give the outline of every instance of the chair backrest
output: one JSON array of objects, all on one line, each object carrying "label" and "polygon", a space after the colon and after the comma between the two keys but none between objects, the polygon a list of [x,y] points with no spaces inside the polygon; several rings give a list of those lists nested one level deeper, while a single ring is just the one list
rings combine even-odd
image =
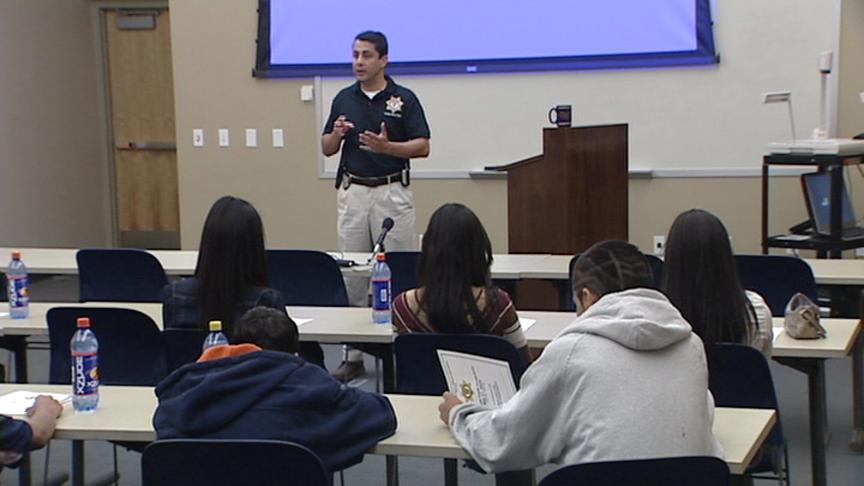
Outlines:
[{"label": "chair backrest", "polygon": [[70,342],[77,327],[77,317],[91,318],[91,328],[99,342],[99,365],[100,383],[110,385],[154,385],[167,375],[166,356],[163,340],[158,327],[147,315],[131,309],[111,308],[55,307],[48,311],[47,316],[50,344],[50,364],[49,379],[52,384],[71,384]]},{"label": "chair backrest", "polygon": [[349,306],[345,284],[340,268],[334,258],[323,252],[311,250],[267,250],[267,266],[269,286],[280,291],[287,305],[314,306]]},{"label": "chair backrest", "polygon": [[567,466],[557,470],[547,476],[540,482],[539,486],[689,486],[695,485],[706,486],[727,486],[730,480],[728,466],[723,460],[713,457],[694,456],[682,457],[616,461],[589,463]]},{"label": "chair backrest", "polygon": [[80,249],[76,255],[79,279],[80,302],[97,301],[141,302],[160,302],[160,294],[168,281],[161,263],[151,254],[143,250],[135,249]]},{"label": "chair backrest", "polygon": [[396,251],[392,252],[387,252],[386,257],[387,262],[392,274],[391,281],[391,292],[394,297],[405,291],[419,287],[419,280],[418,267],[420,255],[420,251]]},{"label": "chair backrest", "polygon": [[[775,409],[779,413],[779,408],[769,364],[762,353],[749,345],[728,343],[716,343],[708,347],[707,354],[709,374],[709,387],[717,407],[730,407],[768,409]],[[783,443],[782,427],[779,418],[766,442],[773,445],[779,445]]]},{"label": "chair backrest", "polygon": [[154,441],[144,451],[142,457],[142,485],[147,486],[171,486],[185,484],[205,484],[211,486],[231,485],[282,486],[330,486],[330,476],[317,456],[307,448],[295,443],[265,440],[228,440],[179,439]]},{"label": "chair backrest", "polygon": [[782,316],[785,311],[785,306],[795,293],[800,292],[808,296],[813,302],[817,304],[817,291],[815,279],[812,270],[808,264],[802,260],[794,257],[775,255],[736,255],[741,283],[744,288],[756,291],[764,297],[774,316]]},{"label": "chair backrest", "polygon": [[395,340],[396,380],[398,393],[428,395],[439,395],[448,389],[437,353],[438,349],[454,351],[507,361],[517,387],[526,365],[518,351],[511,343],[500,337],[491,335],[475,334],[410,333],[397,336]]},{"label": "chair backrest", "polygon": [[204,341],[207,336],[207,331],[196,329],[164,329],[162,335],[165,343],[167,364],[167,371],[169,374],[183,365],[197,361],[201,354]]}]

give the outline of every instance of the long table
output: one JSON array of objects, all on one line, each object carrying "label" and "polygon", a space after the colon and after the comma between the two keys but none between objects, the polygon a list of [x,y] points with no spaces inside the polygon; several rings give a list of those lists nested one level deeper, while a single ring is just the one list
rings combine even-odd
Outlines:
[{"label": "long table", "polygon": [[[144,442],[156,440],[151,420],[157,404],[153,387],[136,387],[102,386],[100,390],[100,406],[95,412],[83,414],[74,413],[68,404],[58,422],[54,438],[76,441],[78,454],[73,462],[73,485],[83,484],[83,440],[140,441]],[[457,444],[446,426],[439,421],[437,407],[441,398],[426,396],[388,395],[398,417],[398,427],[394,435],[380,442],[368,453],[383,455],[467,459],[471,457]],[[776,421],[776,412],[771,410],[716,408],[713,430],[724,449],[727,463],[732,474],[740,474],[745,471]],[[69,393],[69,387],[60,385],[35,385],[1,384],[0,395],[19,390],[52,393]]]},{"label": "long table", "polygon": [[[566,255],[531,254],[495,254],[493,259],[492,276],[497,279],[531,279],[564,280],[568,279],[570,256]],[[52,248],[0,248],[0,256],[10,254],[14,250],[20,250],[30,273],[36,274],[77,275],[76,249]],[[818,285],[864,286],[864,259],[827,260],[823,259],[803,259],[810,265]],[[198,252],[194,250],[149,250],[160,262],[168,275],[184,276],[194,273]],[[348,275],[368,275],[370,267],[364,264],[370,255],[363,253],[347,253],[329,252],[334,255],[360,263],[355,267],[346,268],[344,272]]]}]

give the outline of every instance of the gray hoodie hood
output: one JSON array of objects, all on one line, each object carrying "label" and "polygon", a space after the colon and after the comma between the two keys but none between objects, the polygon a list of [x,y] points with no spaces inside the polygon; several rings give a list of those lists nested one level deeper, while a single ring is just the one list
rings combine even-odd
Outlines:
[{"label": "gray hoodie hood", "polygon": [[585,333],[604,337],[633,350],[649,351],[662,349],[690,337],[692,328],[664,295],[658,291],[646,288],[637,288],[605,295],[590,307],[571,324],[560,333],[558,337],[573,334]]}]

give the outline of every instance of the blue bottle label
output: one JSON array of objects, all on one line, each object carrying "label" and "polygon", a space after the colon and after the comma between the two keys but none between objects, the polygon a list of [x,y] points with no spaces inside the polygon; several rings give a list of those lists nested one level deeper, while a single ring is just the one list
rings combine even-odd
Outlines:
[{"label": "blue bottle label", "polygon": [[8,298],[10,307],[24,307],[28,305],[29,301],[29,291],[28,278],[25,276],[8,277]]},{"label": "blue bottle label", "polygon": [[377,311],[386,310],[390,309],[390,280],[372,280],[372,301],[373,309]]},{"label": "blue bottle label", "polygon": [[91,395],[97,393],[99,384],[98,359],[97,354],[87,354],[83,355],[72,355],[72,371],[73,393],[76,395]]}]

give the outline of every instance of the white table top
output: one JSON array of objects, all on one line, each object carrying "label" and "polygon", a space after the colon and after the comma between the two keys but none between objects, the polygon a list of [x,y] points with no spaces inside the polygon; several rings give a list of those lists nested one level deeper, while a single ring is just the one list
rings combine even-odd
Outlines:
[{"label": "white table top", "polygon": [[[371,309],[352,307],[297,307],[291,306],[286,309],[293,319],[313,319],[299,326],[300,340],[330,343],[356,342],[367,343],[391,343],[396,336],[389,326],[374,325],[371,321]],[[796,340],[783,333],[775,337],[772,357],[824,358],[828,359],[843,358],[850,354],[861,332],[860,322],[855,319],[823,318],[821,322],[828,332],[826,339],[810,340]],[[135,309],[147,314],[162,329],[161,304],[145,303],[113,303],[32,303],[30,315],[27,319],[12,319],[8,317],[0,317],[0,335],[23,335],[44,336],[48,334],[45,316],[49,308],[58,306],[87,307],[115,307]],[[540,348],[545,346],[577,317],[575,313],[563,312],[519,311],[520,319],[533,319],[537,321],[525,332],[530,347]],[[782,318],[774,318],[774,328],[782,327]]]},{"label": "white table top", "polygon": [[[92,413],[74,413],[68,404],[58,422],[55,438],[73,440],[153,441],[156,437],[151,422],[157,403],[152,387],[134,387],[104,386],[100,389],[100,407]],[[399,424],[396,433],[373,448],[369,453],[376,454],[452,458],[469,458],[467,454],[455,441],[447,428],[438,418],[437,407],[440,397],[388,395],[396,412]],[[733,474],[740,474],[750,462],[776,420],[776,412],[772,410],[718,408],[715,413],[714,432],[724,448],[727,462]],[[0,395],[19,390],[39,392],[69,393],[69,385],[0,384]]]},{"label": "white table top", "polygon": [[[493,261],[492,272],[494,278],[505,279],[547,279],[558,280],[567,279],[571,255],[523,254],[496,254]],[[845,259],[841,260],[819,259],[804,259],[813,270],[817,283],[821,285],[864,285],[864,259]],[[30,272],[36,274],[77,274],[77,267],[75,256],[78,249],[39,248],[21,248],[22,257]],[[150,252],[159,259],[168,275],[191,275],[194,271],[198,252],[194,250],[151,250]],[[344,270],[346,274],[368,275],[370,268],[365,263],[370,255],[363,253],[348,253],[328,252],[333,255],[356,261],[359,265]],[[0,256],[10,254],[15,248],[0,248]]]}]

